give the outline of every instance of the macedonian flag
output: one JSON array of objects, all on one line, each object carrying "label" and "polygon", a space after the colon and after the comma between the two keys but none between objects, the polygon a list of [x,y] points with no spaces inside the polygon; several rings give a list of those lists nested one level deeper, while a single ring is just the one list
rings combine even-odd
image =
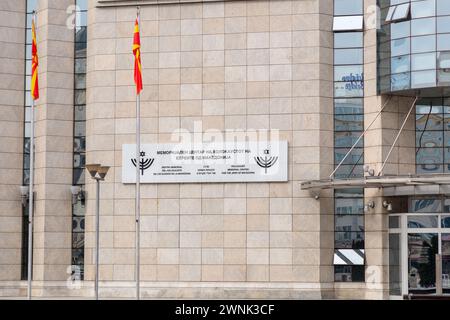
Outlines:
[{"label": "macedonian flag", "polygon": [[39,94],[38,73],[38,64],[39,66],[38,57],[37,46],[36,35],[35,24],[35,20],[33,17],[32,26],[32,56],[31,77],[31,95],[34,101],[39,99]]},{"label": "macedonian flag", "polygon": [[134,33],[133,49],[133,53],[135,57],[134,79],[136,86],[136,91],[139,96],[140,93],[143,89],[142,75],[141,54],[141,49],[140,38],[139,21],[137,17],[135,24]]}]

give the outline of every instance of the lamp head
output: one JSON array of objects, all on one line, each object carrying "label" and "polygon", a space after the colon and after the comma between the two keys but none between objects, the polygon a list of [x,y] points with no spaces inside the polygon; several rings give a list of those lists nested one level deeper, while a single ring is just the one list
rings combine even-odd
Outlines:
[{"label": "lamp head", "polygon": [[100,166],[97,171],[101,179],[104,179],[106,176],[110,168],[109,166]]},{"label": "lamp head", "polygon": [[95,178],[98,171],[101,166],[100,164],[88,164],[87,163],[86,168],[93,179],[94,178]]}]

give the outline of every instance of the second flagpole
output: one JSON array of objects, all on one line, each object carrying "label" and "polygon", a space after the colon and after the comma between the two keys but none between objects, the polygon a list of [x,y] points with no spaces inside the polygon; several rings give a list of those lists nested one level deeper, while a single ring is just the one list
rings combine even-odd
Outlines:
[{"label": "second flagpole", "polygon": [[[136,190],[135,217],[136,221],[135,230],[135,268],[136,290],[136,299],[139,300],[140,298],[140,170],[141,156],[140,125],[140,94],[138,91],[136,98]],[[137,7],[137,18],[139,29],[140,27],[140,9],[141,8]]]}]

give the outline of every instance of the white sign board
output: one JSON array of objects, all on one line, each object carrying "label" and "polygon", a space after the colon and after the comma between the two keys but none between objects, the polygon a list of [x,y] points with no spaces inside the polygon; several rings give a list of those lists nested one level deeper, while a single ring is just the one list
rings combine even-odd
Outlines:
[{"label": "white sign board", "polygon": [[[140,178],[141,183],[189,183],[226,182],[288,182],[288,146],[287,141],[265,142],[241,142],[201,144],[145,144],[141,145]],[[122,183],[127,184],[136,183],[136,145],[123,145],[122,156]]]}]

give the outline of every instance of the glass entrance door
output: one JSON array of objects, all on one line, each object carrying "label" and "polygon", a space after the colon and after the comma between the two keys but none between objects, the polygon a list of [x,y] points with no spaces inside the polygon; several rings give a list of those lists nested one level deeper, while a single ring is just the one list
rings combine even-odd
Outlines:
[{"label": "glass entrance door", "polygon": [[442,266],[442,278],[442,290],[444,294],[450,294],[450,198],[418,198],[409,200],[409,213],[398,213],[389,215],[389,271],[390,293],[392,297],[410,294],[437,294],[437,281],[436,255],[440,254]]},{"label": "glass entrance door", "polygon": [[436,293],[436,255],[439,251],[438,244],[438,233],[408,233],[408,285],[409,293],[416,294]]}]

